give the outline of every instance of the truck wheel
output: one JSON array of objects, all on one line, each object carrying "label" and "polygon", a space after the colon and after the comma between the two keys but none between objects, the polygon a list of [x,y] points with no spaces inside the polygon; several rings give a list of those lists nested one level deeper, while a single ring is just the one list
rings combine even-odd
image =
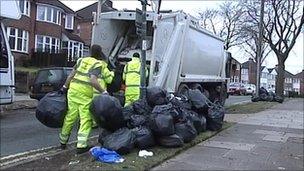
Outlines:
[{"label": "truck wheel", "polygon": [[180,84],[180,86],[179,86],[177,94],[180,95],[186,95],[186,93],[189,89],[189,87],[185,84]]},{"label": "truck wheel", "polygon": [[193,84],[189,87],[193,90],[198,89],[199,91],[203,93],[203,88],[200,84],[196,83],[194,84]]}]

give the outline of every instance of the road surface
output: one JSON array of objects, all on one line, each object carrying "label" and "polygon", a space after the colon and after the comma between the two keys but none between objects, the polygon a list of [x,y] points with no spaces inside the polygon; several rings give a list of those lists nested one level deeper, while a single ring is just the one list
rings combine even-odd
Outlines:
[{"label": "road surface", "polygon": [[233,96],[231,94],[227,100],[226,99],[225,106],[229,106],[235,104],[247,102],[250,102],[251,100],[251,96]]},{"label": "road surface", "polygon": [[[14,110],[1,116],[0,122],[1,134],[0,139],[1,137],[1,148],[0,146],[1,157],[18,153],[25,152],[25,151],[38,149],[51,146],[55,146],[59,145],[58,135],[59,129],[48,128],[40,123],[35,116],[35,110]],[[230,96],[226,102],[227,105],[238,103],[250,100],[250,96]],[[75,126],[73,132],[71,136],[71,141],[76,140],[76,132],[77,128]],[[98,129],[94,129],[91,135],[98,135]]]}]

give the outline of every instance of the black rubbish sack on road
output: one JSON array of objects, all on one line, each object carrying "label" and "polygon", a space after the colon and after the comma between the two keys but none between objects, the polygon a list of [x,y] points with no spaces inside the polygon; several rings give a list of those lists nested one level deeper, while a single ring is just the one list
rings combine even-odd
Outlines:
[{"label": "black rubbish sack on road", "polygon": [[132,115],[131,114],[130,119],[128,123],[128,127],[130,128],[134,128],[140,126],[146,125],[148,120],[147,119],[145,115]]},{"label": "black rubbish sack on road", "polygon": [[126,154],[130,152],[134,147],[135,137],[134,133],[129,129],[127,128],[122,128],[103,138],[103,147],[113,150],[120,154]]},{"label": "black rubbish sack on road", "polygon": [[111,132],[105,129],[100,128],[102,129],[99,135],[98,140],[99,143],[102,144],[104,143],[104,138],[109,135],[111,134]]},{"label": "black rubbish sack on road", "polygon": [[150,115],[152,110],[152,109],[149,105],[145,99],[140,99],[136,101],[132,104],[132,105],[135,112],[140,115]]},{"label": "black rubbish sack on road", "polygon": [[193,140],[197,136],[197,132],[192,123],[189,119],[188,121],[184,122],[178,123],[175,124],[175,134],[182,138],[184,143],[187,143]]},{"label": "black rubbish sack on road", "polygon": [[158,144],[164,147],[172,148],[181,147],[184,145],[183,140],[182,138],[175,134],[168,136],[157,137],[157,140]]},{"label": "black rubbish sack on road", "polygon": [[148,87],[147,90],[147,101],[150,106],[153,107],[157,105],[163,105],[168,103],[167,96],[168,94],[166,90],[161,88],[162,87]]},{"label": "black rubbish sack on road", "polygon": [[180,119],[181,115],[180,114],[172,104],[168,104],[166,105],[159,105],[155,106],[152,112],[152,114],[156,115],[160,114],[171,115],[173,117],[174,121],[175,122]]},{"label": "black rubbish sack on road", "polygon": [[202,110],[203,109],[208,108],[208,101],[209,101],[207,97],[197,89],[193,90],[190,89],[187,94],[188,96],[189,101],[191,101],[192,106],[196,109]]},{"label": "black rubbish sack on road", "polygon": [[193,124],[193,125],[198,133],[205,131],[206,131],[206,118],[203,116],[202,115],[200,116],[196,113],[192,111],[187,111],[187,117]]},{"label": "black rubbish sack on road", "polygon": [[38,102],[38,104],[36,110],[36,118],[43,124],[48,127],[53,128],[61,128],[63,124],[65,116],[67,112],[67,101],[66,94],[63,94],[59,92],[51,92],[47,94]]},{"label": "black rubbish sack on road", "polygon": [[258,96],[252,96],[251,99],[252,102],[258,102],[260,99],[260,97]]},{"label": "black rubbish sack on road", "polygon": [[284,100],[285,99],[280,96],[277,96],[277,94],[274,98],[274,101],[281,103],[283,103]]},{"label": "black rubbish sack on road", "polygon": [[110,131],[114,131],[118,129],[126,126],[126,124],[122,111],[122,107],[118,99],[114,97],[107,95],[99,95],[94,98],[91,106],[90,109],[96,120],[96,121],[101,127],[106,129]]},{"label": "black rubbish sack on road", "polygon": [[132,115],[135,115],[136,113],[134,110],[132,105],[129,105],[127,106],[122,109],[122,113],[125,121],[128,122],[129,122],[130,119]]},{"label": "black rubbish sack on road", "polygon": [[225,111],[225,109],[221,106],[214,104],[208,109],[208,113],[206,117],[207,123],[207,129],[212,131],[216,131],[221,129],[223,124],[224,117]]},{"label": "black rubbish sack on road", "polygon": [[154,114],[150,116],[149,122],[149,126],[152,131],[153,131],[154,135],[159,136],[164,136],[171,135],[175,133],[174,126],[174,124],[173,119],[171,115],[163,114]]},{"label": "black rubbish sack on road", "polygon": [[267,101],[268,99],[268,95],[264,93],[259,95],[260,99],[260,101]]},{"label": "black rubbish sack on road", "polygon": [[137,127],[133,129],[132,130],[133,134],[134,132],[135,138],[135,146],[139,148],[140,150],[150,148],[148,147],[153,147],[155,144],[154,135],[153,137],[152,131],[148,128],[144,126],[139,126],[141,127]]}]

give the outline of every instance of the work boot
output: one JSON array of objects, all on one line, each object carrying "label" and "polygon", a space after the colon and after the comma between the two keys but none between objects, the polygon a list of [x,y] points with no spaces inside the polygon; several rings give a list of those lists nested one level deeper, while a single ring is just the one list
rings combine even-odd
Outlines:
[{"label": "work boot", "polygon": [[90,146],[88,146],[84,148],[77,148],[77,154],[82,154],[90,150],[90,148],[93,148]]},{"label": "work boot", "polygon": [[63,150],[67,149],[66,148],[66,144],[64,144],[60,143],[60,148]]}]

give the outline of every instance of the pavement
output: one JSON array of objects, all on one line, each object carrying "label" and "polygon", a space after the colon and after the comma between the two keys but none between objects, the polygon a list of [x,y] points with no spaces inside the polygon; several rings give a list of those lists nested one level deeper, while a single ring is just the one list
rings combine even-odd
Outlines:
[{"label": "pavement", "polygon": [[151,170],[304,170],[303,146],[304,142],[303,127],[303,123],[304,99],[292,99],[284,103],[277,105],[270,109],[256,114],[246,115],[240,118],[236,117],[242,115],[226,115],[226,120],[238,123],[204,142],[201,143],[154,168]]}]

